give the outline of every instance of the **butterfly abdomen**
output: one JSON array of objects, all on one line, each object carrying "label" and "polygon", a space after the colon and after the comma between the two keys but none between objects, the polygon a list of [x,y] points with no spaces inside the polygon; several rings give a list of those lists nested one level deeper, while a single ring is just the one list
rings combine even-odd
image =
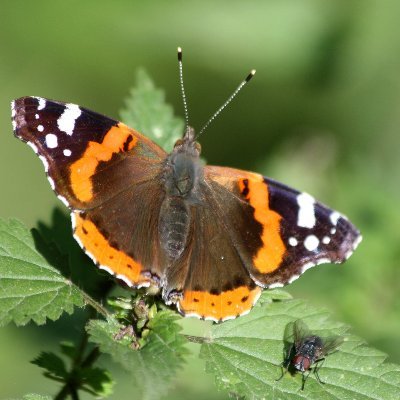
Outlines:
[{"label": "butterfly abdomen", "polygon": [[171,197],[167,196],[164,201],[161,208],[159,222],[159,231],[160,243],[168,258],[175,260],[181,255],[186,245],[190,223],[190,211],[186,201],[180,197]]}]

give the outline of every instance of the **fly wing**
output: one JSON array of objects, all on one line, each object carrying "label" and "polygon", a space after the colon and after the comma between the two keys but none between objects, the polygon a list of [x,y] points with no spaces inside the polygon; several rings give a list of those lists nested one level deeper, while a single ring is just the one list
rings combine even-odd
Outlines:
[{"label": "fly wing", "polygon": [[284,341],[283,357],[284,357],[283,365],[287,370],[293,357],[295,352],[294,331],[294,322],[291,322],[287,324],[285,328],[283,341]]},{"label": "fly wing", "polygon": [[293,322],[293,338],[296,349],[298,349],[301,345],[303,343],[304,339],[312,335],[308,327],[302,320],[299,319]]},{"label": "fly wing", "polygon": [[321,358],[333,352],[343,343],[344,339],[342,336],[329,336],[331,337],[322,338],[323,343],[323,347],[322,348],[319,356]]}]

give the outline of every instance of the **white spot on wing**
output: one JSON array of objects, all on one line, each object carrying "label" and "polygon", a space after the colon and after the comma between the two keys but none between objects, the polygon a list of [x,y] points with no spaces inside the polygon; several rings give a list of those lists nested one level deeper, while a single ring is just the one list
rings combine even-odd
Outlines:
[{"label": "white spot on wing", "polygon": [[284,287],[284,284],[283,283],[275,282],[277,283],[273,283],[269,285],[268,284],[268,289],[270,289]]},{"label": "white spot on wing", "polygon": [[299,275],[295,275],[291,277],[288,281],[289,284],[296,280],[301,276]]},{"label": "white spot on wing", "polygon": [[355,241],[353,245],[353,250],[355,250],[361,242],[363,238],[362,239],[362,235],[359,235]]},{"label": "white spot on wing", "polygon": [[333,225],[336,225],[338,221],[341,216],[341,214],[336,211],[333,211],[330,215],[330,219]]},{"label": "white spot on wing", "polygon": [[330,237],[326,236],[324,238],[323,236],[322,242],[325,244],[329,244],[331,240]]},{"label": "white spot on wing", "polygon": [[39,119],[39,114],[35,114],[35,119]]},{"label": "white spot on wing", "polygon": [[72,153],[70,149],[64,149],[63,152],[64,156],[68,157],[71,156]]},{"label": "white spot on wing", "polygon": [[16,113],[15,106],[15,101],[12,101],[11,103],[12,117],[15,117]]},{"label": "white spot on wing", "polygon": [[319,244],[319,239],[314,235],[309,235],[305,238],[304,242],[304,246],[308,251],[312,251],[316,250]]},{"label": "white spot on wing", "polygon": [[315,266],[316,264],[312,262],[310,262],[305,264],[304,264],[301,271],[303,273],[305,272],[309,269]]},{"label": "white spot on wing", "polygon": [[297,246],[298,242],[296,238],[292,237],[291,236],[288,240],[289,245],[295,247],[293,246]]},{"label": "white spot on wing", "polygon": [[76,227],[76,218],[75,213],[71,213],[71,218],[72,230],[75,231]]},{"label": "white spot on wing", "polygon": [[345,256],[344,256],[346,260],[353,254],[354,250],[348,250],[350,251],[346,252]]},{"label": "white spot on wing", "polygon": [[36,145],[35,144],[31,142],[27,142],[28,146],[31,147],[36,154],[38,153],[38,149]]},{"label": "white spot on wing", "polygon": [[14,120],[12,120],[13,131],[16,131],[17,125],[16,126],[16,121]]},{"label": "white spot on wing", "polygon": [[60,130],[71,136],[73,133],[76,119],[81,115],[81,110],[78,105],[70,104],[66,104],[66,107],[63,113],[58,120],[57,123]]},{"label": "white spot on wing", "polygon": [[[229,320],[237,319],[236,318],[236,316],[231,315],[233,316],[228,316],[222,319],[222,322]],[[214,320],[216,322],[220,322],[215,319]],[[241,315],[243,315],[242,313]]]},{"label": "white spot on wing", "polygon": [[330,232],[333,236],[336,232],[336,228],[331,228],[330,231]]},{"label": "white spot on wing", "polygon": [[209,316],[208,316],[204,318],[205,321],[209,321],[218,322],[218,321],[215,317]]},{"label": "white spot on wing", "polygon": [[45,139],[46,141],[46,146],[51,149],[53,148],[57,148],[58,144],[58,139],[56,135],[51,133],[49,134],[47,134]]},{"label": "white spot on wing", "polygon": [[38,108],[36,109],[40,110],[44,109],[46,105],[46,103],[45,99],[38,97],[35,98],[38,100],[38,103],[39,101]]},{"label": "white spot on wing", "polygon": [[116,278],[122,280],[124,282],[130,287],[134,286],[132,282],[125,276],[125,275],[120,274],[116,275]]},{"label": "white spot on wing", "polygon": [[316,264],[317,265],[328,263],[329,263],[333,262],[328,258],[322,258],[318,260]]},{"label": "white spot on wing", "polygon": [[47,178],[49,182],[52,189],[55,190],[55,184],[53,179],[49,176]]},{"label": "white spot on wing", "polygon": [[150,287],[150,282],[144,282],[142,283],[141,283],[137,285],[131,285],[137,288],[148,287]]},{"label": "white spot on wing", "polygon": [[99,268],[100,269],[105,271],[112,275],[114,275],[114,273],[109,267],[102,265],[100,265]]},{"label": "white spot on wing", "polygon": [[[79,237],[75,234],[73,234],[74,239],[75,239],[81,248],[84,249],[83,243],[81,241]],[[88,253],[88,252],[85,251],[86,254],[90,256]]]},{"label": "white spot on wing", "polygon": [[362,236],[360,235],[359,235],[354,242],[353,245],[352,249],[348,251],[345,255],[345,259],[347,260],[353,253],[356,249],[362,240]]},{"label": "white spot on wing", "polygon": [[57,196],[64,204],[65,205],[68,207],[69,207],[69,205],[68,201],[65,199],[66,198],[60,195]]},{"label": "white spot on wing", "polygon": [[298,220],[297,222],[298,226],[308,228],[313,228],[316,222],[314,206],[315,204],[315,199],[310,195],[306,193],[300,193],[297,197],[297,202],[299,207],[298,214]]},{"label": "white spot on wing", "polygon": [[44,130],[44,126],[42,125],[38,125],[37,129],[39,132],[43,132]]},{"label": "white spot on wing", "polygon": [[[79,242],[85,253],[93,262],[93,263],[97,265],[97,261],[96,259],[93,255],[93,254],[88,251],[87,250],[81,243],[80,240]],[[75,238],[76,240],[76,237]]]},{"label": "white spot on wing", "polygon": [[49,165],[45,157],[41,155],[39,155],[39,157],[42,162],[44,166],[46,174],[48,171]]}]

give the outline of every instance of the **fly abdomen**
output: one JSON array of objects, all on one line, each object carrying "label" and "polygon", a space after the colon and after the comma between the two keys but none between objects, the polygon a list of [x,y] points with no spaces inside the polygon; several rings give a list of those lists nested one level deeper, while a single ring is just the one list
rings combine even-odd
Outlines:
[{"label": "fly abdomen", "polygon": [[171,259],[177,259],[182,253],[185,247],[189,230],[190,218],[189,209],[185,200],[179,197],[166,197],[161,208],[159,222],[159,231],[160,243],[166,254]]}]

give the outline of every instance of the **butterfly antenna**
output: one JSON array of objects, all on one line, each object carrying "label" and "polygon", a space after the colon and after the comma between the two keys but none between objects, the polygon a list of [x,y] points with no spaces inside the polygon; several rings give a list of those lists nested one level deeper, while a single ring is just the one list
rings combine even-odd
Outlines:
[{"label": "butterfly antenna", "polygon": [[195,139],[197,139],[207,128],[212,122],[227,106],[236,96],[247,83],[252,79],[256,72],[255,68],[254,70],[251,70],[247,77],[243,80],[232,94],[225,102],[211,117],[196,136]]},{"label": "butterfly antenna", "polygon": [[178,50],[178,58],[179,74],[180,84],[185,116],[185,128],[184,132],[186,133],[187,130],[189,125],[189,116],[187,102],[184,86],[183,75],[183,71],[182,52],[182,48],[178,46],[177,52]]}]

